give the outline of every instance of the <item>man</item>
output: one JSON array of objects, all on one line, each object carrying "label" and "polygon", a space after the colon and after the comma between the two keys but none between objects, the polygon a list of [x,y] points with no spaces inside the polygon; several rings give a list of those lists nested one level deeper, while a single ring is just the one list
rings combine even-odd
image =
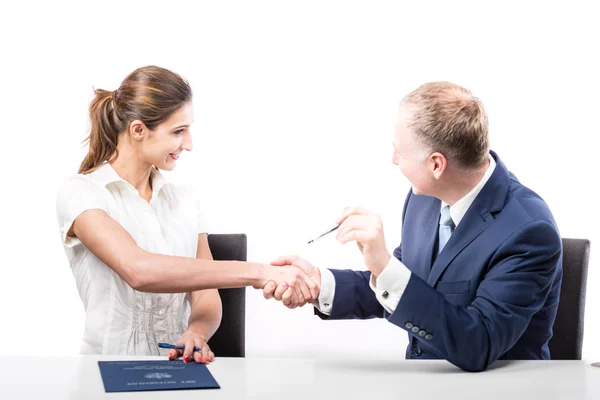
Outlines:
[{"label": "man", "polygon": [[[382,317],[409,333],[408,359],[445,359],[466,371],[483,371],[497,359],[550,359],[548,344],[556,315],[562,278],[562,248],[560,234],[548,206],[536,193],[521,184],[489,147],[487,116],[481,102],[466,89],[448,82],[436,82],[422,85],[401,101],[394,141],[393,161],[412,184],[404,205],[401,245],[390,254],[386,248],[381,220],[377,215],[360,208],[346,208],[338,220],[337,238],[340,243],[355,241],[362,253],[368,271],[318,269],[299,257],[281,257],[273,265],[294,265],[305,271],[320,286],[315,313],[324,319],[341,319]],[[275,297],[291,308],[303,304],[281,285],[270,283],[264,288],[265,298]]]}]

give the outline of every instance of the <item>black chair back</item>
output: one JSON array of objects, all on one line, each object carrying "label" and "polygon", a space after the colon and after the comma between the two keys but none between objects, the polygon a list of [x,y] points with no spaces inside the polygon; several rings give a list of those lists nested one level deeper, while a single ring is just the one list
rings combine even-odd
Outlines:
[{"label": "black chair back", "polygon": [[590,241],[586,239],[579,239],[563,238],[563,278],[559,304],[556,318],[553,328],[553,336],[549,343],[551,359],[566,360],[581,360],[584,328],[584,320],[588,267],[590,248]]},{"label": "black chair back", "polygon": [[[208,342],[216,357],[245,357],[245,287],[237,288],[219,289],[223,311],[222,321],[217,331]],[[226,260],[247,261],[247,238],[245,234],[210,234],[208,237],[209,246],[214,259],[217,260]]]}]

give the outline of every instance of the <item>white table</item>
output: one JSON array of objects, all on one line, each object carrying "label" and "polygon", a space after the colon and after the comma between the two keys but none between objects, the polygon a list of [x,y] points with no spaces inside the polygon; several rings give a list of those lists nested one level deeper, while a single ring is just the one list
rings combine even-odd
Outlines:
[{"label": "white table", "polygon": [[171,399],[278,399],[282,400],[343,399],[379,400],[388,399],[418,400],[431,399],[449,400],[458,399],[494,400],[535,399],[553,400],[600,399],[600,368],[591,367],[588,361],[523,361],[499,362],[483,373],[466,373],[444,361],[409,360],[383,361],[366,358],[354,361],[344,360],[253,358],[240,359],[230,358],[218,358],[208,367],[222,389],[113,393],[105,393],[98,366],[97,360],[135,360],[160,358],[88,356],[58,357],[29,357],[1,356],[0,361],[0,399]]}]

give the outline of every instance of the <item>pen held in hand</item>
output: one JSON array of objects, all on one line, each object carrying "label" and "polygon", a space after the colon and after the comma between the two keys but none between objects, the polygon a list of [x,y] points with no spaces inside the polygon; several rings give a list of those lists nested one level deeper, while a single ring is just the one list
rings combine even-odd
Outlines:
[{"label": "pen held in hand", "polygon": [[339,227],[339,225],[335,227],[324,233],[318,237],[314,239],[309,241],[308,244],[310,244],[321,238],[334,231],[338,229]]}]

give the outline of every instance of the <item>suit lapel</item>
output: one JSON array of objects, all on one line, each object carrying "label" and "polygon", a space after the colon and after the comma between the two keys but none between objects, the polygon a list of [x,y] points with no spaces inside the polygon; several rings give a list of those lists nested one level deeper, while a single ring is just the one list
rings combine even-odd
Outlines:
[{"label": "suit lapel", "polygon": [[433,287],[437,282],[442,274],[457,255],[470,243],[486,229],[493,219],[489,213],[481,205],[476,199],[471,206],[439,255],[432,266],[431,271],[427,279],[428,284]]},{"label": "suit lapel", "polygon": [[[491,224],[494,219],[494,213],[499,212],[502,208],[508,193],[510,181],[510,174],[495,152],[489,151],[496,162],[496,167],[490,178],[477,196],[438,257],[432,265],[431,272],[428,276],[427,281],[430,286],[434,287],[448,266],[461,251],[474,240]],[[437,239],[437,231],[433,236]]]},{"label": "suit lapel", "polygon": [[426,280],[430,274],[438,234],[440,201],[436,198],[432,207],[431,206],[432,211],[428,215],[427,219],[424,225],[424,230],[422,248],[420,251],[423,252],[423,257],[418,258],[421,262],[418,263],[418,268],[416,272],[421,279]]}]

